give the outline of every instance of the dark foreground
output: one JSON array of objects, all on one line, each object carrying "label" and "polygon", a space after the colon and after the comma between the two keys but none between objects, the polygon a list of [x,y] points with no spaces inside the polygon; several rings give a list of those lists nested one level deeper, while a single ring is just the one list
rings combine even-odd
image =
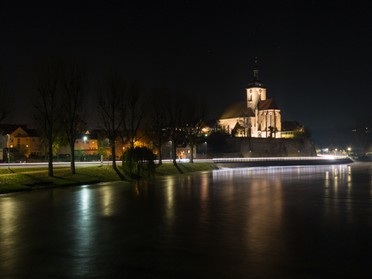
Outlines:
[{"label": "dark foreground", "polygon": [[156,182],[142,182],[135,184],[120,182],[81,187],[49,190],[0,196],[0,278],[224,278],[372,278],[372,164],[361,164],[330,166],[279,167],[221,170],[207,173],[165,178]]}]

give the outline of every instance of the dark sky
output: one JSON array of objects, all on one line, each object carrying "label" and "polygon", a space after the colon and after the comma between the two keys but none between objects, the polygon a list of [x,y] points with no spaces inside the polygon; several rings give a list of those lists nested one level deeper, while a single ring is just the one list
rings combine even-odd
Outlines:
[{"label": "dark sky", "polygon": [[282,110],[283,120],[296,120],[304,124],[316,134],[319,130],[351,127],[356,118],[369,114],[372,98],[371,66],[372,62],[372,5],[367,1],[349,1],[345,5],[338,1],[274,1],[222,1],[74,1],[29,1],[33,3],[15,1],[3,1],[0,11],[0,63],[13,88],[15,98],[22,101],[13,120],[19,122],[27,122],[24,115],[30,112],[34,91],[32,82],[35,65],[45,56],[56,55],[66,59],[79,58],[87,64],[94,81],[107,71],[114,69],[125,72],[127,77],[138,79],[148,87],[166,85],[185,94],[191,93],[208,97],[211,116],[217,116],[228,103],[245,100],[245,87],[251,79],[254,57],[259,56],[260,77],[268,89],[268,97],[273,97]]}]

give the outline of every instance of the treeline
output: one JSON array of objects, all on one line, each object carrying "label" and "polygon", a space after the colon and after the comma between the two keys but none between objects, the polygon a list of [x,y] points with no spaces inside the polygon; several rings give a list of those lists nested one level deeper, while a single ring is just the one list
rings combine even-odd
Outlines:
[{"label": "treeline", "polygon": [[[40,64],[35,74],[36,96],[34,110],[34,119],[42,136],[46,142],[48,157],[48,175],[53,177],[53,147],[56,141],[64,140],[69,145],[71,156],[71,172],[75,174],[75,154],[74,150],[75,142],[87,128],[88,119],[97,119],[94,125],[102,130],[109,141],[112,155],[112,167],[117,170],[115,141],[119,139],[128,146],[127,150],[133,151],[137,142],[146,139],[158,156],[159,164],[162,164],[162,145],[171,140],[173,162],[177,168],[177,156],[176,149],[178,145],[183,144],[187,145],[191,148],[190,161],[193,162],[194,149],[201,139],[202,129],[205,125],[206,109],[206,103],[198,96],[194,96],[189,92],[175,91],[164,86],[160,87],[146,88],[138,81],[128,80],[118,71],[112,72],[93,82],[90,78],[87,69],[82,63],[74,62],[67,63],[57,59],[50,59]],[[87,114],[88,100],[95,96],[94,113]],[[0,121],[10,112],[0,107]]]}]

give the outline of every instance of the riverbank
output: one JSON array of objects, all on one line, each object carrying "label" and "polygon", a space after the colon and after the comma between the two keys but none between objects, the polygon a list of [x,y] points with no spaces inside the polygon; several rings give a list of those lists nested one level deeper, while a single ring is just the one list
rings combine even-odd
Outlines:
[{"label": "riverbank", "polygon": [[219,158],[213,159],[213,163],[215,164],[217,168],[232,168],[255,167],[282,166],[317,165],[325,165],[344,164],[348,164],[353,163],[352,159],[346,156],[319,156],[315,157],[260,157],[250,158],[252,157],[244,158]]},{"label": "riverbank", "polygon": [[[68,167],[54,167],[54,177],[49,177],[48,175],[47,168],[20,168],[0,169],[0,194],[23,191],[28,191],[38,189],[51,188],[55,187],[91,184],[102,182],[116,181],[121,180],[117,173],[113,170],[111,166],[91,166],[87,167],[78,167],[76,170],[76,174],[72,175]],[[184,173],[189,173],[201,171],[209,171],[215,169],[214,164],[206,162],[199,162],[197,163],[179,163],[178,165],[183,172]],[[158,167],[156,170],[155,176],[175,175],[179,173],[172,163],[163,163],[163,165]],[[121,167],[118,167],[119,171],[122,172]]]},{"label": "riverbank", "polygon": [[[75,175],[71,175],[69,167],[65,166],[59,166],[54,168],[54,177],[48,177],[47,167],[20,167],[0,168],[0,194],[15,192],[66,186],[71,186],[89,184],[93,184],[101,182],[117,181],[121,180],[120,176],[108,165],[98,166],[77,166]],[[200,162],[190,163],[182,162],[178,163],[179,168],[184,174],[202,171],[209,171],[220,168],[254,167],[261,166],[279,166],[302,165],[318,165],[341,164],[348,164],[354,162],[348,158],[335,158],[331,159],[316,157],[297,158],[283,157],[275,158],[227,158],[213,159],[213,162]],[[155,177],[180,174],[172,162],[164,162],[163,165],[156,168]],[[121,176],[124,176],[121,167],[118,167]],[[128,176],[126,180],[131,180]]]}]

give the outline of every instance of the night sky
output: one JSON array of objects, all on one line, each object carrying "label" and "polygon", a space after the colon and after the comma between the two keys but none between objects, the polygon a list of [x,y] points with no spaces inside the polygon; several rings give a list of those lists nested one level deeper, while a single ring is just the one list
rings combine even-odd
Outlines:
[{"label": "night sky", "polygon": [[[27,123],[32,110],[31,105],[35,95],[33,84],[34,66],[44,57],[53,55],[68,59],[80,59],[88,66],[92,80],[97,80],[105,73],[114,69],[123,72],[129,79],[137,79],[148,88],[165,85],[183,94],[203,95],[208,99],[210,117],[218,117],[227,104],[246,99],[245,88],[252,77],[254,57],[258,57],[261,79],[268,88],[268,98],[273,97],[281,109],[283,120],[297,120],[311,130],[314,138],[324,137],[326,130],[342,130],[349,131],[358,117],[364,117],[369,114],[372,98],[371,66],[372,62],[372,5],[365,1],[350,1],[346,4],[334,1],[274,1],[222,1],[129,1],[52,1],[25,3],[18,1],[3,1],[0,10],[0,65],[13,90],[16,106],[14,115],[8,122]],[[91,99],[96,97],[92,88]]]}]

